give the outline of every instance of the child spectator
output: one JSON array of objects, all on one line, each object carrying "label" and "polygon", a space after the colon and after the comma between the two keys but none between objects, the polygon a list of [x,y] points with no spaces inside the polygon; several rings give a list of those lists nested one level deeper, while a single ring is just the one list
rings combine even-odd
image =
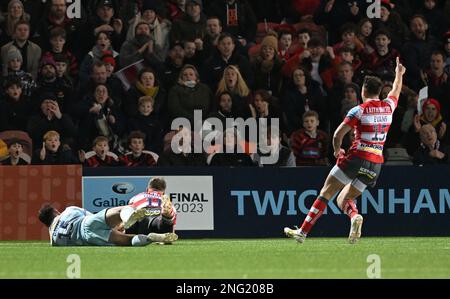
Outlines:
[{"label": "child spectator", "polygon": [[340,48],[345,47],[352,49],[356,54],[361,53],[364,47],[361,41],[357,38],[356,33],[356,29],[354,25],[354,24],[349,23],[344,25],[343,25],[341,29],[341,42],[337,43],[333,47],[334,52],[337,53],[338,52]]},{"label": "child spectator", "polygon": [[154,166],[156,165],[157,161],[153,155],[149,151],[144,151],[145,145],[144,141],[146,137],[145,134],[139,131],[132,131],[128,137],[128,146],[131,151],[120,157],[121,164],[128,167]]},{"label": "child spectator", "polygon": [[292,43],[292,33],[290,32],[284,31],[279,34],[279,38],[278,45],[279,43],[278,50],[278,55],[281,61],[285,62],[289,60],[294,54],[292,51],[291,47]]},{"label": "child spectator", "polygon": [[56,56],[57,54],[65,56],[68,62],[68,73],[72,79],[78,79],[78,63],[75,56],[69,50],[65,49],[66,39],[66,32],[63,28],[59,27],[54,27],[50,32],[50,41],[51,49],[43,54],[42,59],[46,59],[53,58],[54,61],[56,61]]},{"label": "child spectator", "polygon": [[4,85],[4,89],[6,94],[4,100],[0,100],[0,131],[9,130],[18,130],[25,131],[28,119],[32,113],[32,107],[29,98],[23,95],[20,79],[12,77],[6,81]]},{"label": "child spectator", "polygon": [[153,109],[154,101],[151,96],[144,96],[139,99],[138,104],[138,108],[139,114],[129,119],[129,126],[130,130],[135,131],[137,130],[143,132],[145,137],[144,139],[145,149],[158,153],[162,151],[163,130],[162,125]]},{"label": "child spectator", "polygon": [[368,55],[366,59],[366,68],[373,74],[385,80],[389,81],[393,80],[395,74],[396,58],[400,56],[399,52],[396,49],[390,48],[391,40],[391,36],[389,32],[385,30],[379,30],[374,34],[375,46],[375,51]]},{"label": "child spectator", "polygon": [[69,90],[72,95],[74,91],[74,83],[73,78],[71,78],[67,71],[69,63],[68,59],[65,55],[61,54],[56,54],[54,57],[55,60],[56,72],[57,79],[64,88],[65,90]]},{"label": "child spectator", "polygon": [[23,95],[27,97],[31,97],[37,86],[35,81],[31,74],[26,72],[22,70],[22,66],[23,60],[21,53],[16,47],[11,47],[8,51],[5,61],[6,62],[7,72],[6,76],[5,81],[7,81],[14,77],[18,78],[21,82],[22,89]]},{"label": "child spectator", "polygon": [[94,139],[93,144],[93,152],[84,153],[82,149],[79,154],[80,160],[85,166],[90,167],[111,167],[119,165],[119,160],[118,156],[110,151],[108,138],[103,136],[99,136]]},{"label": "child spectator", "polygon": [[370,53],[374,50],[373,49],[371,45],[373,29],[374,27],[371,19],[367,18],[363,18],[358,24],[356,36],[363,45],[364,46],[364,50]]},{"label": "child spectator", "polygon": [[23,152],[23,147],[19,140],[15,139],[11,139],[8,143],[8,151],[9,155],[6,159],[1,161],[0,164],[1,165],[17,166],[24,165],[29,165],[30,163],[24,159]]},{"label": "child spectator", "polygon": [[303,128],[295,132],[291,135],[290,144],[293,152],[296,158],[296,166],[316,166],[321,165],[325,166],[328,165],[328,149],[329,141],[328,136],[324,131],[318,130],[319,122],[319,116],[317,112],[311,110],[304,113],[302,118],[303,120]]},{"label": "child spectator", "polygon": [[34,154],[33,160],[33,164],[48,165],[60,165],[75,164],[79,164],[79,162],[70,149],[67,149],[61,146],[60,135],[57,131],[48,131],[43,137],[44,142],[41,149],[37,149]]},{"label": "child spectator", "polygon": [[84,58],[81,64],[79,73],[80,79],[80,84],[85,84],[90,79],[94,63],[101,61],[103,56],[105,55],[105,52],[112,53],[113,58],[117,61],[119,61],[119,53],[113,50],[110,32],[102,31],[96,34],[95,44],[92,49]]}]

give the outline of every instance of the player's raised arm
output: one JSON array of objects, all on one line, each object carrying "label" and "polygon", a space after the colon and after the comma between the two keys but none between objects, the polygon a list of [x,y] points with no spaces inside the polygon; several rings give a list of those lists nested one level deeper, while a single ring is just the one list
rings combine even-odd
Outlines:
[{"label": "player's raised arm", "polygon": [[400,60],[398,56],[396,60],[395,79],[393,85],[393,87],[388,96],[390,97],[392,96],[398,99],[400,95],[402,89],[403,81],[403,76],[406,72],[406,68],[400,63]]},{"label": "player's raised arm", "polygon": [[333,143],[334,155],[337,159],[341,155],[345,154],[345,149],[344,151],[341,147],[343,138],[352,128],[348,125],[344,123],[341,123],[341,124],[336,130],[334,133],[332,143]]}]

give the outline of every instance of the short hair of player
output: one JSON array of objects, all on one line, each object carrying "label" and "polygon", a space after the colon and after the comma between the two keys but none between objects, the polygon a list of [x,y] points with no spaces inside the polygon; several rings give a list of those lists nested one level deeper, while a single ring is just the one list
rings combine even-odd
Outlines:
[{"label": "short hair of player", "polygon": [[380,78],[373,76],[366,76],[364,80],[363,87],[364,92],[366,97],[378,97],[380,94],[383,87],[383,83]]},{"label": "short hair of player", "polygon": [[56,210],[49,204],[44,204],[39,211],[38,217],[41,222],[48,227],[51,225],[54,219],[57,215]]},{"label": "short hair of player", "polygon": [[60,138],[60,134],[57,132],[53,130],[46,132],[43,137],[44,142],[45,141],[55,137]]},{"label": "short hair of player", "polygon": [[98,143],[103,142],[109,143],[109,141],[107,137],[103,136],[98,136],[94,139],[93,144],[94,148]]},{"label": "short hair of player", "polygon": [[145,133],[142,132],[137,130],[138,131],[134,131],[130,132],[129,136],[128,137],[128,144],[131,144],[132,139],[142,139],[144,142],[146,137]]},{"label": "short hair of player", "polygon": [[148,188],[151,189],[164,192],[166,188],[166,181],[161,177],[155,177],[151,179],[148,184]]},{"label": "short hair of player", "polygon": [[316,111],[312,110],[311,110],[304,112],[304,113],[302,117],[303,122],[307,117],[315,117],[319,122],[319,115]]}]

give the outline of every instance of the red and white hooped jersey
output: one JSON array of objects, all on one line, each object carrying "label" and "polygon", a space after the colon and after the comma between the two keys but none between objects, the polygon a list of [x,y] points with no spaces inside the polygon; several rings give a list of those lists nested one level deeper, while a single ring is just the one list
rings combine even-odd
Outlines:
[{"label": "red and white hooped jersey", "polygon": [[374,163],[384,163],[383,149],[390,126],[392,122],[393,114],[398,104],[398,98],[391,96],[384,100],[372,99],[362,104],[351,109],[344,120],[344,123],[355,129],[355,139],[348,153],[349,155],[353,155]]},{"label": "red and white hooped jersey", "polygon": [[129,205],[134,206],[132,207],[136,209],[148,207],[157,208],[161,207],[162,197],[163,197],[163,193],[159,191],[149,190],[145,191],[147,192],[143,192],[136,195],[129,200]]}]

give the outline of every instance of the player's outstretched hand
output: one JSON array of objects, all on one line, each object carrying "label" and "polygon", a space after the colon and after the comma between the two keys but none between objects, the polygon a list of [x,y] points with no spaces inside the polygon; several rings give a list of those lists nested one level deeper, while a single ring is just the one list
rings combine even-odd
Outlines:
[{"label": "player's outstretched hand", "polygon": [[399,57],[397,57],[396,60],[396,73],[401,75],[403,76],[406,71],[406,69],[401,63]]}]

